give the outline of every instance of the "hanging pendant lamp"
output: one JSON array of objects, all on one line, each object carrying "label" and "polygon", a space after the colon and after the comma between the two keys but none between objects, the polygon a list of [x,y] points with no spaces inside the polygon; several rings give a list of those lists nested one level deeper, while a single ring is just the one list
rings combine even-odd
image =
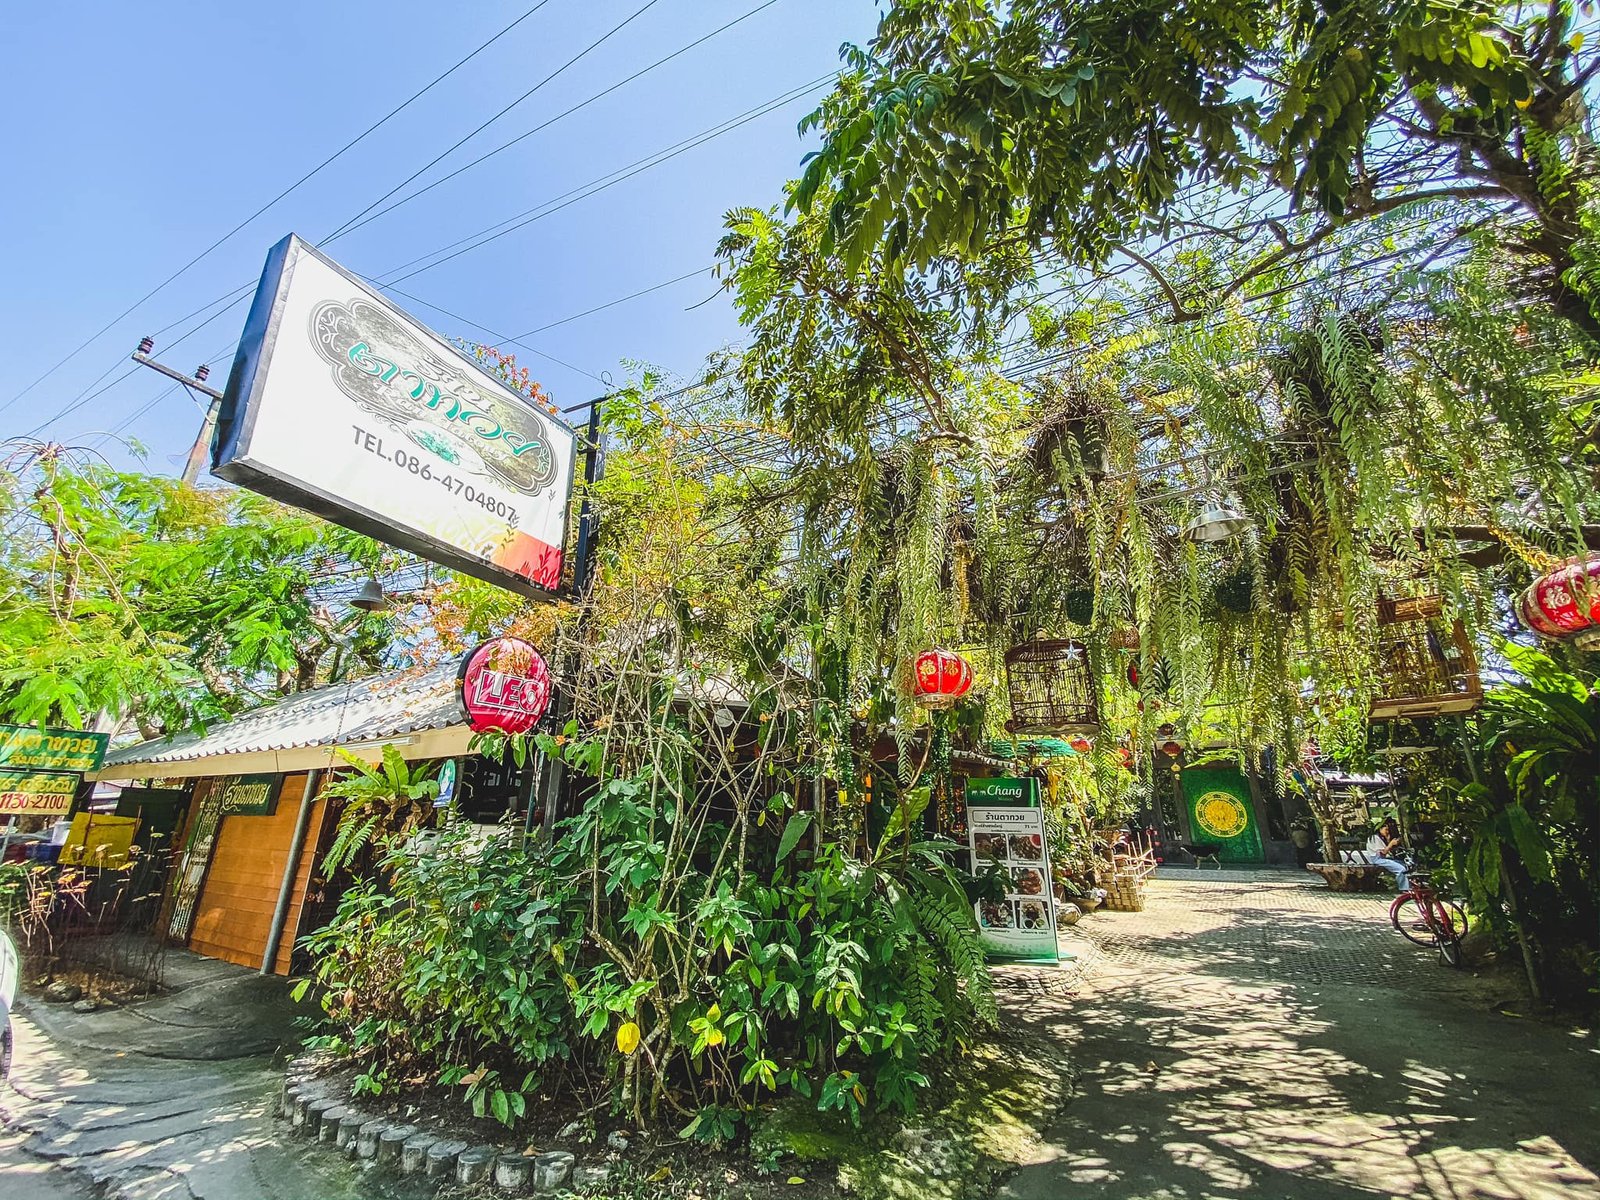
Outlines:
[{"label": "hanging pendant lamp", "polygon": [[375,578],[369,578],[362,586],[358,594],[350,601],[353,607],[369,612],[381,611],[388,605],[382,584]]},{"label": "hanging pendant lamp", "polygon": [[1185,527],[1182,535],[1185,540],[1203,544],[1220,542],[1232,538],[1250,527],[1251,521],[1231,501],[1231,497],[1213,498],[1207,500],[1204,506]]}]

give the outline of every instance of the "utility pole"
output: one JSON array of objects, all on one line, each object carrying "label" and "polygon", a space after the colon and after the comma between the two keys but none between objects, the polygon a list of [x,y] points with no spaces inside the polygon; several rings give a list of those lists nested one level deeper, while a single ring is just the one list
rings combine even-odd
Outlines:
[{"label": "utility pole", "polygon": [[183,482],[192,486],[196,483],[208,450],[219,416],[223,393],[211,387],[205,381],[209,378],[210,366],[203,363],[195,369],[194,376],[188,376],[149,357],[154,345],[153,337],[143,337],[132,357],[133,361],[156,371],[176,381],[192,392],[200,392],[211,399],[181,476]]}]

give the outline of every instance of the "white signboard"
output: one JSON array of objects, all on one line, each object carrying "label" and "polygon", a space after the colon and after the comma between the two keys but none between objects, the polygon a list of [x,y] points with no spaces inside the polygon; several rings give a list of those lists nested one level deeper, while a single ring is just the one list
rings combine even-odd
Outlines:
[{"label": "white signboard", "polygon": [[229,379],[213,452],[213,468],[218,475],[425,557],[525,594],[553,593],[560,583],[577,438],[570,428],[529,402],[445,341],[292,234],[271,251]]},{"label": "white signboard", "polygon": [[979,902],[977,912],[980,940],[988,953],[996,957],[1055,962],[1058,958],[1052,879],[1042,809],[1037,803],[1037,785],[1033,780],[1009,779],[971,780],[966,791],[968,836],[974,874],[982,875],[999,863],[1007,878],[1004,900]]}]

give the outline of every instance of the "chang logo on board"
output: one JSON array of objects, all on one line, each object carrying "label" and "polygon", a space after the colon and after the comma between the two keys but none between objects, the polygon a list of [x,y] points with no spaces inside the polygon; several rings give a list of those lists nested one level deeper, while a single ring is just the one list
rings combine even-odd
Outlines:
[{"label": "chang logo on board", "polygon": [[310,313],[308,334],[318,353],[331,367],[338,388],[363,409],[393,426],[415,444],[458,472],[493,477],[530,496],[555,482],[559,469],[543,420],[532,410],[476,388],[459,365],[442,356],[382,308],[360,297],[347,301],[323,301]]}]

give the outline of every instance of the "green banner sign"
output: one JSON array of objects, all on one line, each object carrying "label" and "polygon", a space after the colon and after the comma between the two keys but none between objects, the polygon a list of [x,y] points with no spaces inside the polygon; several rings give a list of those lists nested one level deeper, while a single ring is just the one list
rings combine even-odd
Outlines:
[{"label": "green banner sign", "polygon": [[969,779],[965,788],[965,801],[968,806],[1000,807],[1005,806],[1036,807],[1040,804],[1038,780],[1029,778],[1007,777]]},{"label": "green banner sign", "polygon": [[1264,857],[1260,831],[1256,821],[1247,782],[1237,767],[1186,768],[1182,773],[1182,789],[1189,812],[1192,840],[1197,844],[1218,846],[1218,858],[1225,862],[1262,862]]},{"label": "green banner sign", "polygon": [[274,774],[262,774],[230,777],[218,780],[216,797],[221,816],[271,816],[275,812],[284,777]]},{"label": "green banner sign", "polygon": [[0,767],[16,770],[48,770],[72,772],[85,772],[98,770],[103,761],[109,738],[108,734],[72,730],[0,724]]},{"label": "green banner sign", "polygon": [[0,815],[15,817],[29,815],[65,816],[69,813],[81,775],[73,773],[35,772],[7,770],[0,770]]}]

